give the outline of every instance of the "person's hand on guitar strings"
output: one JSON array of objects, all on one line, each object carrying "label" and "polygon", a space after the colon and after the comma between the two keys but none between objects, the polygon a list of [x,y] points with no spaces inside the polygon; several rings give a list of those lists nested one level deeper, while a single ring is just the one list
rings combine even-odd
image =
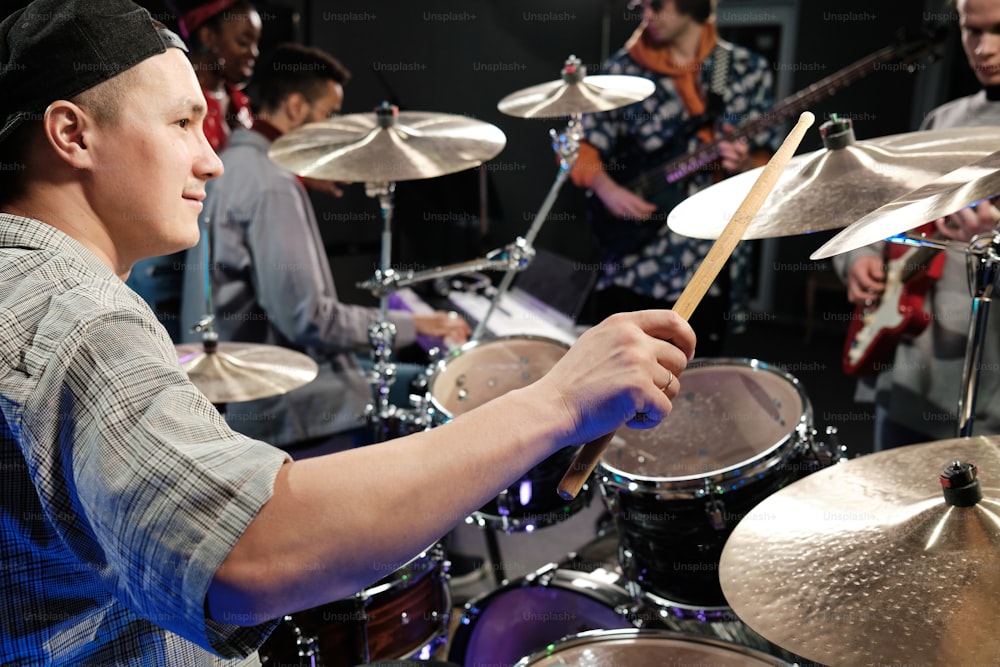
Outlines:
[{"label": "person's hand on guitar strings", "polygon": [[853,262],[847,275],[848,300],[855,305],[871,306],[885,289],[885,267],[881,257],[874,255],[863,255]]},{"label": "person's hand on guitar strings", "polygon": [[657,207],[614,181],[609,175],[603,173],[596,176],[590,187],[599,198],[609,212],[616,217],[634,221],[644,221],[651,218]]},{"label": "person's hand on guitar strings", "polygon": [[968,242],[976,235],[994,231],[1000,218],[1000,211],[995,204],[993,199],[988,199],[976,203],[955,213],[933,221],[939,233],[949,239],[962,242]]},{"label": "person's hand on guitar strings", "polygon": [[[731,175],[743,172],[758,165],[752,163],[750,154],[749,143],[746,138],[740,138],[735,141],[725,141],[721,140],[717,143],[722,168],[726,173]],[[732,126],[728,124],[724,126],[724,131],[729,132],[736,129]]]}]

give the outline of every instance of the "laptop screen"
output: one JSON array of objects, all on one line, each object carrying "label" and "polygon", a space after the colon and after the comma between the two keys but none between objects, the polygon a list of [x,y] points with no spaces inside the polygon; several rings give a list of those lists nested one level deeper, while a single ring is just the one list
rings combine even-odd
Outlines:
[{"label": "laptop screen", "polygon": [[575,322],[585,303],[596,279],[594,271],[579,262],[545,249],[536,247],[534,257],[524,269],[518,273],[512,284],[513,288],[525,292]]}]

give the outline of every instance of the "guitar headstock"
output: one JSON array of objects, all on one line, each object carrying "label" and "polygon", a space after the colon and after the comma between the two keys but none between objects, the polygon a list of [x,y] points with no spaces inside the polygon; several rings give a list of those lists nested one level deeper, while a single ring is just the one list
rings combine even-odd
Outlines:
[{"label": "guitar headstock", "polygon": [[931,62],[935,62],[941,57],[938,48],[944,44],[949,34],[949,25],[943,21],[934,23],[925,23],[918,34],[914,35],[911,31],[901,30],[897,32],[894,44],[886,48],[883,57],[879,59],[884,63],[897,63],[904,66],[913,66],[926,56]]}]

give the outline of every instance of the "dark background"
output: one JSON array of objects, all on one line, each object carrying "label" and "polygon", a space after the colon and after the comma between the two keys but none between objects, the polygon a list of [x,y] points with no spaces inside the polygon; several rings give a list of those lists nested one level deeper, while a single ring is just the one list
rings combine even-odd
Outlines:
[{"label": "dark background", "polygon": [[[262,49],[282,40],[296,40],[322,48],[339,57],[354,75],[346,90],[344,113],[368,112],[385,99],[405,110],[460,114],[495,124],[508,136],[502,152],[482,167],[442,177],[396,184],[393,264],[413,271],[480,257],[487,251],[507,244],[527,231],[555,180],[558,170],[548,131],[564,131],[565,122],[508,117],[496,109],[499,99],[527,87],[556,80],[567,56],[576,55],[596,74],[601,61],[625,41],[641,18],[621,1],[572,2],[565,0],[467,3],[460,0],[408,3],[363,0],[272,0],[258,3],[265,23]],[[915,130],[926,111],[939,103],[976,89],[959,44],[955,12],[940,2],[830,2],[721,0],[717,15],[722,35],[766,55],[772,61],[780,100],[907,36],[917,36],[925,24],[944,23],[947,37],[934,59],[925,58],[909,69],[883,67],[812,108],[820,123],[834,113],[852,118],[859,141]],[[370,276],[379,258],[381,223],[378,204],[356,183],[340,201],[319,194],[313,198],[338,285],[346,300],[373,302],[372,296],[353,287]],[[756,241],[756,307],[774,318],[802,326],[809,278],[827,272],[828,262],[812,262],[807,257],[836,231]],[[593,257],[582,192],[566,182],[535,243],[579,262],[583,271]],[[843,296],[834,290],[813,291],[817,300],[813,315],[815,327],[836,326],[837,318],[822,313],[847,311]],[[800,153],[823,148],[815,126],[801,144]],[[166,21],[173,20],[161,3],[147,2],[149,9]]]}]

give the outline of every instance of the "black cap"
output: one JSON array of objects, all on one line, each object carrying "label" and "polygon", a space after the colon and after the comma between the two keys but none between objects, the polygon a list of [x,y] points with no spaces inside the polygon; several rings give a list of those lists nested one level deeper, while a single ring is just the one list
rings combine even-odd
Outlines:
[{"label": "black cap", "polygon": [[36,0],[28,6],[11,14],[0,25],[0,122],[0,141],[6,139],[25,119],[40,117],[49,104],[58,99],[70,99],[151,57],[165,52],[170,46],[187,51],[181,39],[152,18],[148,11],[128,0]]}]

